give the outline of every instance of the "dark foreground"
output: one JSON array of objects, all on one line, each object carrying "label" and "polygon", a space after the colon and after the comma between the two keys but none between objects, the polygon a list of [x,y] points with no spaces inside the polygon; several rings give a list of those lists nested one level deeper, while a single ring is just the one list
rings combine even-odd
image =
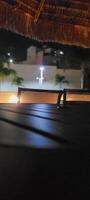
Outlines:
[{"label": "dark foreground", "polygon": [[90,195],[90,103],[81,103],[69,103],[63,108],[57,109],[55,105],[25,104],[20,105],[4,104],[0,104],[0,199],[52,199],[53,196],[55,200],[56,199],[79,199],[83,197],[87,199]]}]

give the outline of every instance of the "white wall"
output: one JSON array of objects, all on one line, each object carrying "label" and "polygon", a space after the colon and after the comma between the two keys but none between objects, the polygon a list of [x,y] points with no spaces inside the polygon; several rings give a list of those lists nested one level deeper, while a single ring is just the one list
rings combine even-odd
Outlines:
[{"label": "white wall", "polygon": [[[40,76],[40,65],[35,65],[17,64],[12,64],[11,67],[17,71],[19,76],[20,76],[24,78],[24,81],[23,86],[29,88],[36,88],[51,89],[56,90],[54,89],[59,89],[59,85],[56,85],[55,82],[55,75],[57,74],[64,75],[69,82],[69,85],[66,84],[62,85],[62,88],[80,88],[81,86],[81,78],[82,74],[81,70],[75,70],[67,69],[69,70],[58,69],[54,66],[44,66],[44,80],[43,84],[39,84],[38,80],[35,79]],[[11,85],[10,79],[6,79],[8,80],[3,82],[1,89],[3,91],[17,91],[17,86]]]}]

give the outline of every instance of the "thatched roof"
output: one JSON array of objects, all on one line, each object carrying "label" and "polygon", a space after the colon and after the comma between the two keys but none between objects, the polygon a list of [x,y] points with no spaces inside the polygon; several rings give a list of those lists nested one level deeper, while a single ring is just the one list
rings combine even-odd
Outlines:
[{"label": "thatched roof", "polygon": [[90,0],[11,0],[0,0],[0,27],[23,35],[27,37],[32,38],[39,41],[48,42],[53,42],[65,44],[74,45],[84,47],[89,47],[90,49]]}]

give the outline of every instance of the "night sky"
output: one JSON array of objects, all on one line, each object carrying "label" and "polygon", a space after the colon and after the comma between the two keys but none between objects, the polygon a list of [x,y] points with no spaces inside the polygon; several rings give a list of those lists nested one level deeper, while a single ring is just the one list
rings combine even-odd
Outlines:
[{"label": "night sky", "polygon": [[[26,58],[26,51],[28,47],[34,45],[38,47],[43,47],[44,43],[38,43],[38,42],[24,37],[14,33],[9,32],[11,31],[5,31],[7,30],[0,29],[0,56],[5,55],[7,55],[7,52],[10,52],[14,60],[14,61],[19,62],[17,61],[25,60]],[[52,47],[54,49],[59,49],[65,52],[64,53],[63,60],[65,65],[65,59],[67,63],[69,62],[70,64],[70,61],[72,66],[72,63],[76,63],[77,66],[77,64],[79,59],[84,60],[84,62],[90,60],[90,49],[86,49],[78,47],[66,45],[58,44],[52,44],[48,43],[47,45],[48,47]]]},{"label": "night sky", "polygon": [[[2,29],[0,29],[0,56],[5,55],[3,56],[7,55],[7,52],[10,52],[14,60],[14,61],[19,62],[17,61],[25,60],[26,58],[26,51],[28,47],[34,45],[38,47],[43,47],[44,43],[39,43],[35,41],[29,39],[14,33],[9,32],[11,31],[6,31]],[[48,47],[52,47],[54,49],[59,49],[63,51],[64,53],[63,60],[62,64],[65,65],[65,62],[70,64],[70,61],[72,66],[72,63],[76,63],[77,66],[78,64],[79,59],[84,61],[85,63],[89,60],[90,62],[90,49],[86,49],[78,47],[68,45],[56,44],[52,44],[48,43],[47,45]],[[3,0],[11,4],[16,4],[16,0]]]},{"label": "night sky", "polygon": [[8,53],[6,52],[10,52],[15,60],[16,61],[24,60],[26,57],[26,50],[29,46],[34,45],[38,45],[38,46],[42,45],[38,43],[38,42],[30,40],[30,39],[23,37],[17,34],[11,33],[13,32],[2,30],[1,28],[0,33],[0,56],[5,55]]}]

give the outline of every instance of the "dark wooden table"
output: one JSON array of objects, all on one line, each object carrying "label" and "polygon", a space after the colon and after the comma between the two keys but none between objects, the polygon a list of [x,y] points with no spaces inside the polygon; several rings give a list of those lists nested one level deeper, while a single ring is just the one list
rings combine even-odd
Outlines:
[{"label": "dark wooden table", "polygon": [[39,199],[47,198],[52,199],[52,197],[61,199],[72,198],[74,199],[89,196],[90,188],[90,121],[90,103],[80,102],[69,102],[65,107],[57,108],[57,105],[43,104],[0,104],[0,199],[27,199],[27,194],[32,199],[36,199],[35,196],[36,194],[38,200]]}]

